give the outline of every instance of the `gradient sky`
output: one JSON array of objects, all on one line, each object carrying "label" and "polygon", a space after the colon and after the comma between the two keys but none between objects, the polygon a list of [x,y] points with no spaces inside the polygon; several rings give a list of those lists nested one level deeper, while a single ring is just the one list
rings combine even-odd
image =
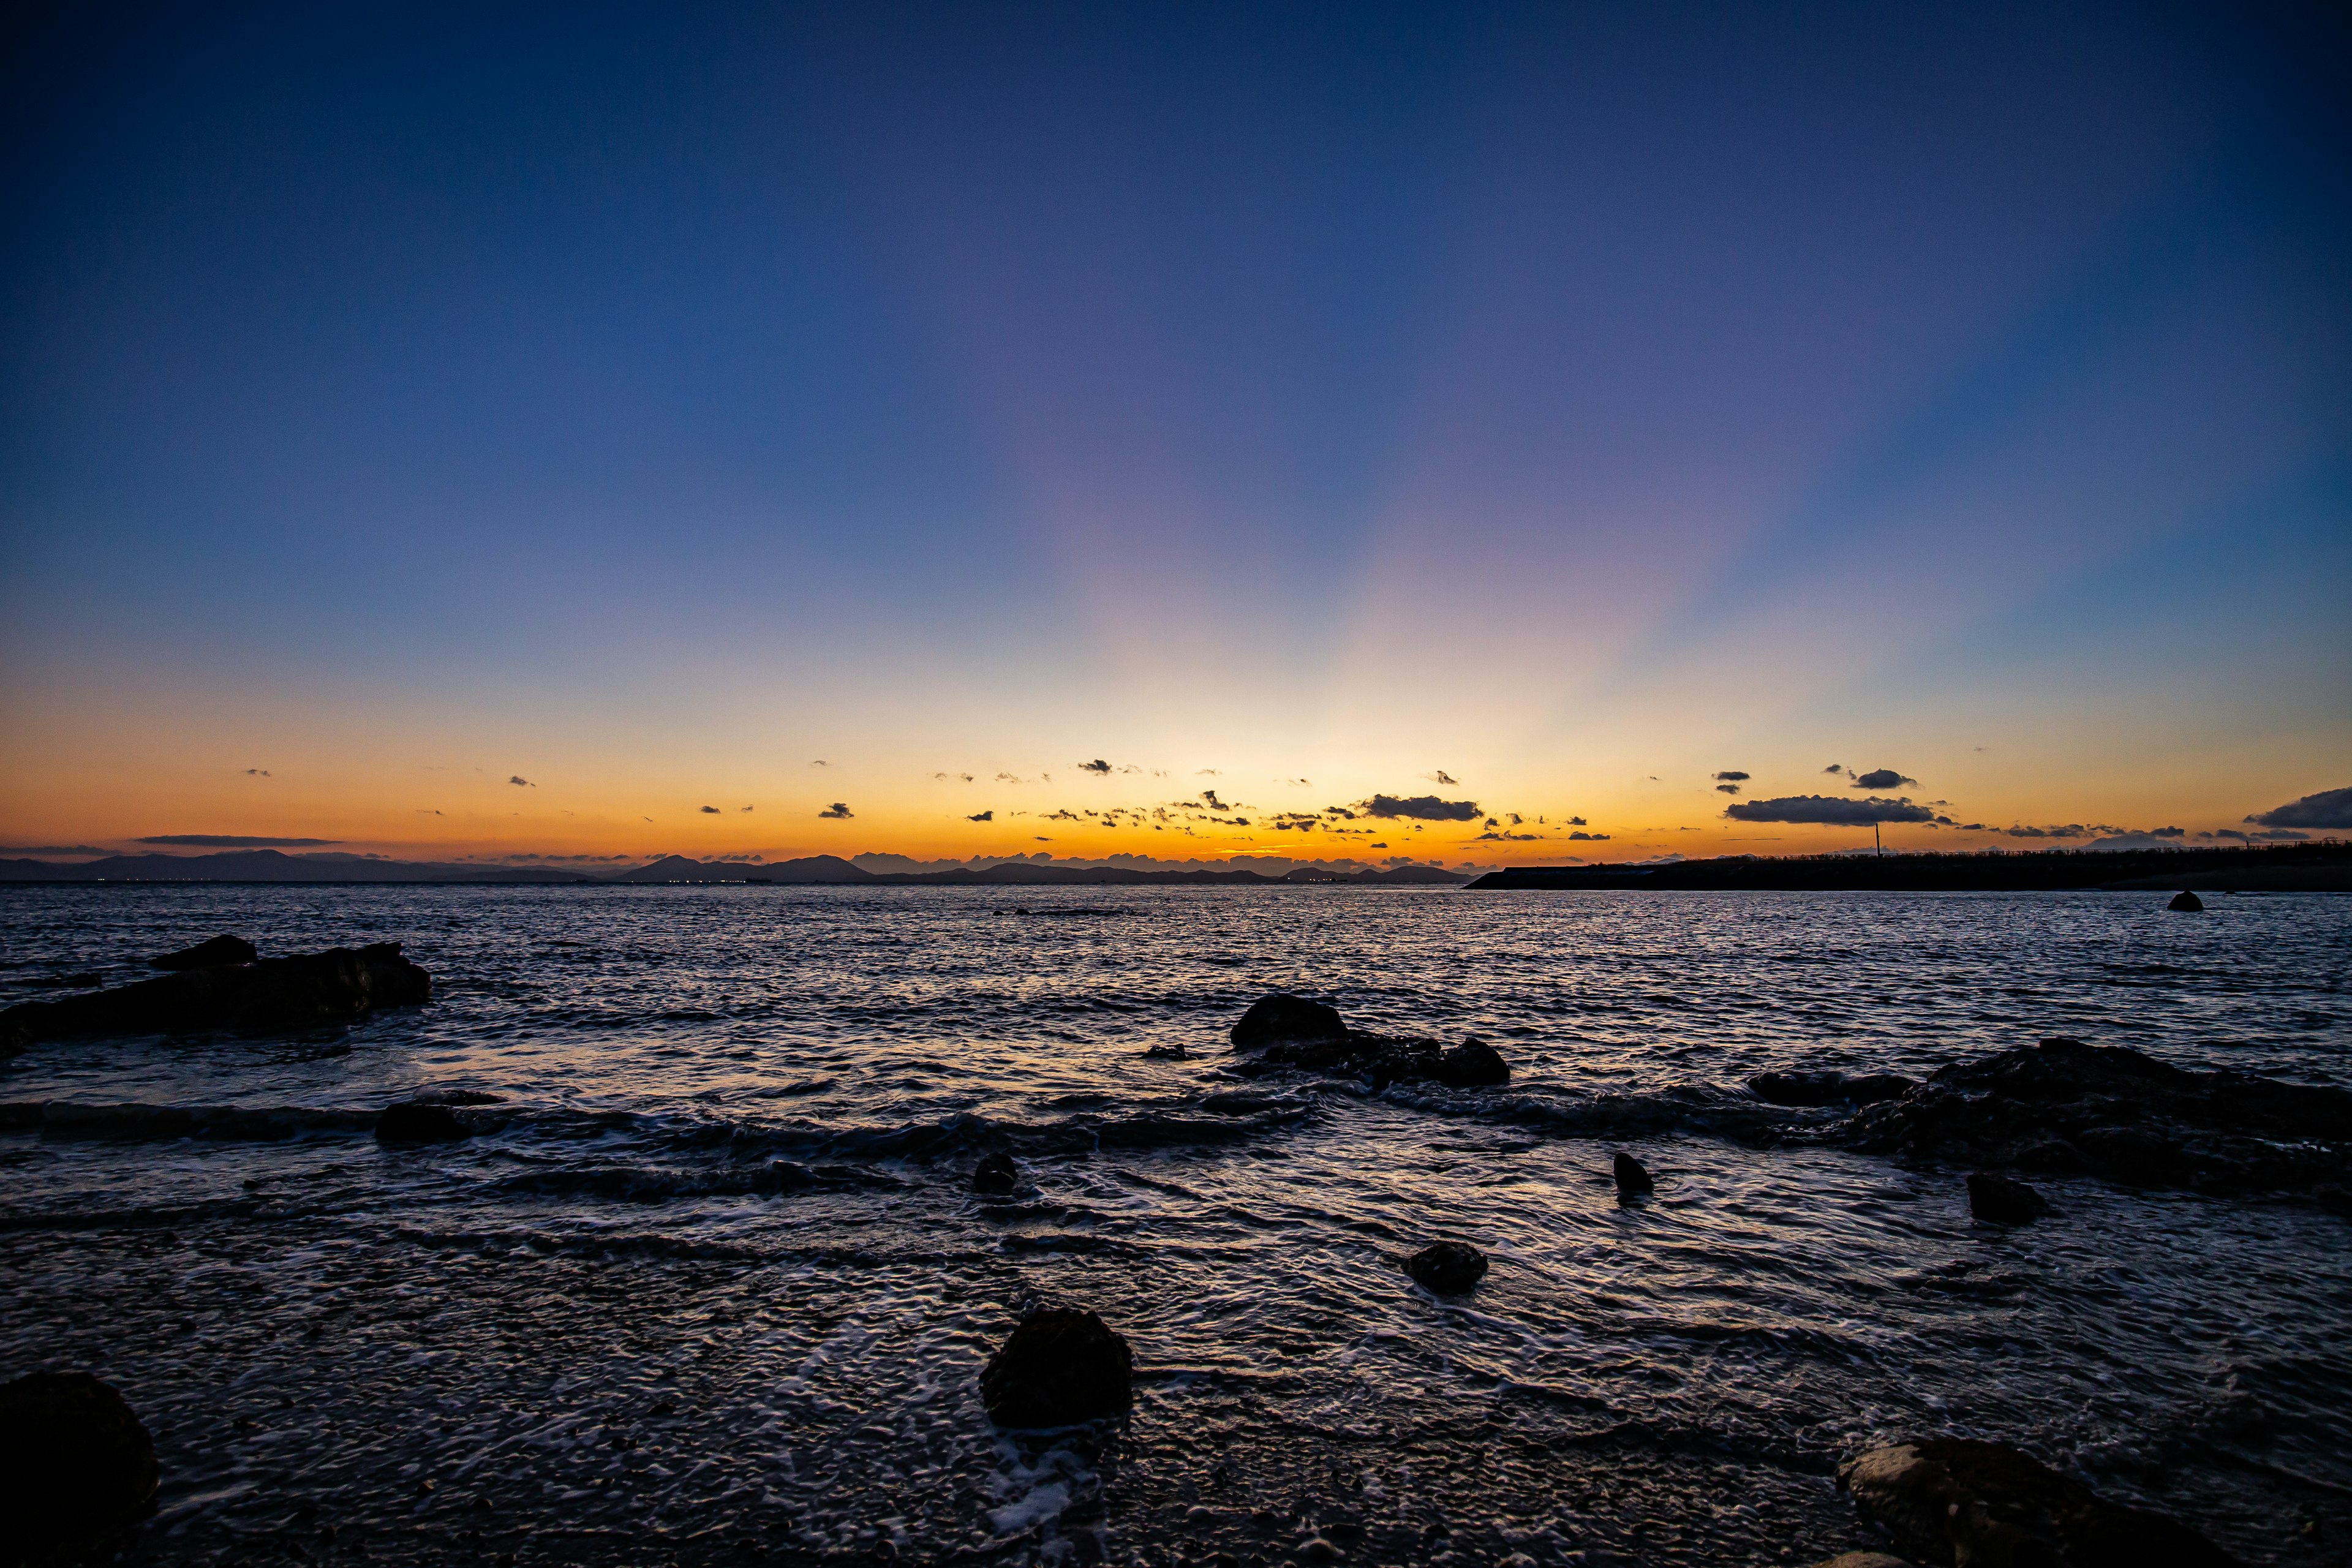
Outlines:
[{"label": "gradient sky", "polygon": [[[2020,842],[1958,824],[2209,831],[2352,778],[2352,120],[2343,13],[2328,8],[993,6],[33,9],[5,26],[6,241],[0,279],[0,840],[114,847],[151,835],[299,836],[391,854],[1409,855],[1488,863],[1850,847],[1869,830],[1729,822],[1713,774],[1746,772],[1740,799],[1858,792],[1825,765],[1897,770],[1956,826],[1888,830],[1913,847]],[[1478,802],[1482,816],[1354,837],[1269,821],[1387,795]],[[1201,799],[1229,808],[1109,828],[1084,812]]]}]

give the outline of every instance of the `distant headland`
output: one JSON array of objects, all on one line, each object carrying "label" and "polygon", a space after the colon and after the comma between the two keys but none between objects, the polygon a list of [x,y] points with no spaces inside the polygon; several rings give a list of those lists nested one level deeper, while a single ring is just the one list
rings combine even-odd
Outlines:
[{"label": "distant headland", "polygon": [[1473,890],[1648,889],[1653,890],[2022,890],[2166,889],[2221,891],[2352,891],[2352,842],[2329,839],[2290,845],[2222,848],[1890,854],[1883,856],[1731,857],[1666,863],[1517,868],[1484,874],[1467,885]]}]

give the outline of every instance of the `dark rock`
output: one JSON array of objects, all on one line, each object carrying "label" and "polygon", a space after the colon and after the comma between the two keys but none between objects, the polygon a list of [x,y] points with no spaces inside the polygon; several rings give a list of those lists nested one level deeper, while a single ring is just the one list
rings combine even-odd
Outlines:
[{"label": "dark rock", "polygon": [[2004,1445],[1967,1439],[1934,1439],[1874,1449],[1841,1466],[1838,1478],[1864,1518],[1885,1527],[1907,1559],[1942,1568],[2102,1568],[2162,1564],[2166,1568],[2231,1568],[2233,1560],[2192,1529],[2168,1517],[2105,1501],[2082,1484]]},{"label": "dark rock", "polygon": [[1286,994],[1271,994],[1253,1004],[1229,1033],[1236,1050],[1249,1050],[1282,1042],[1338,1041],[1349,1033],[1339,1013],[1328,1005]]},{"label": "dark rock", "polygon": [[975,1165],[971,1179],[971,1188],[977,1193],[992,1195],[1001,1195],[1013,1192],[1019,1182],[1018,1167],[1008,1155],[1000,1151],[984,1155]]},{"label": "dark rock", "polygon": [[1148,1047],[1144,1054],[1147,1058],[1183,1061],[1192,1059],[1183,1044],[1171,1042]]},{"label": "dark rock", "polygon": [[1971,1212],[1979,1219],[2004,1225],[2022,1225],[2051,1212],[2050,1206],[2038,1192],[2027,1184],[1989,1173],[1974,1173],[1966,1179]]},{"label": "dark rock", "polygon": [[1448,1295],[1465,1294],[1474,1288],[1488,1269],[1487,1260],[1478,1249],[1463,1242],[1441,1241],[1421,1250],[1404,1261],[1403,1268],[1413,1279],[1434,1293]]},{"label": "dark rock", "polygon": [[72,974],[28,978],[19,983],[28,987],[46,989],[74,989],[96,987],[102,984],[102,976],[96,973],[82,973]]},{"label": "dark rock", "polygon": [[2335,1183],[2323,1183],[2314,1187],[2312,1195],[2320,1206],[2330,1213],[2352,1218],[2352,1190]]},{"label": "dark rock", "polygon": [[1763,1073],[1748,1079],[1748,1087],[1759,1099],[1772,1104],[1790,1107],[1815,1108],[1843,1103],[1868,1104],[1897,1099],[1917,1084],[1916,1079],[1898,1075],[1851,1075],[1835,1071]]},{"label": "dark rock", "polygon": [[1864,1107],[1819,1137],[1854,1148],[1991,1169],[2025,1165],[2042,1169],[2074,1168],[2111,1180],[2234,1194],[2262,1192],[2311,1192],[2323,1182],[2343,1183],[2352,1162],[2352,1094],[2338,1089],[2295,1085],[2231,1071],[2186,1071],[2130,1049],[2055,1038],[1971,1063],[1945,1068],[1902,1099]]},{"label": "dark rock", "polygon": [[1621,1200],[1651,1194],[1654,1189],[1654,1183],[1650,1173],[1639,1160],[1625,1152],[1615,1152],[1613,1163],[1614,1179]]},{"label": "dark rock", "polygon": [[1252,1058],[1235,1065],[1232,1070],[1252,1077],[1282,1067],[1369,1079],[1375,1093],[1392,1082],[1432,1081],[1462,1088],[1490,1086],[1508,1081],[1509,1066],[1491,1047],[1473,1038],[1447,1049],[1433,1039],[1414,1037],[1393,1037],[1344,1029],[1338,1035],[1317,1038],[1278,1040],[1258,1048]]},{"label": "dark rock", "polygon": [[412,1095],[410,1103],[427,1105],[463,1106],[478,1106],[501,1103],[504,1097],[491,1092],[462,1089],[421,1090]]},{"label": "dark rock", "polygon": [[1126,1341],[1091,1311],[1048,1308],[1027,1314],[987,1363],[979,1379],[983,1404],[997,1425],[1016,1428],[1060,1426],[1118,1414],[1131,1401],[1132,1357]]},{"label": "dark rock", "polygon": [[271,1032],[346,1023],[362,1016],[374,1007],[420,1005],[430,999],[430,974],[401,956],[400,943],[384,943],[237,964],[194,969],[52,1002],[26,1002],[0,1012],[0,1055],[11,1054],[35,1042],[70,1037],[190,1032],[215,1028]]},{"label": "dark rock", "polygon": [[378,1118],[374,1131],[379,1143],[411,1144],[460,1142],[471,1138],[472,1131],[447,1105],[410,1101],[387,1106]]},{"label": "dark rock", "polygon": [[147,962],[151,967],[170,971],[183,971],[202,968],[250,963],[258,959],[257,950],[253,944],[235,935],[224,934],[194,945],[152,958]]},{"label": "dark rock", "polygon": [[2183,912],[2202,912],[2205,907],[2198,895],[2191,891],[2183,890],[2176,895],[2168,905],[2168,910]]},{"label": "dark rock", "polygon": [[1509,1068],[1498,1053],[1482,1041],[1473,1038],[1465,1041],[1443,1052],[1439,1059],[1436,1075],[1438,1081],[1457,1088],[1496,1086],[1508,1082]]},{"label": "dark rock", "polygon": [[1906,1560],[1885,1553],[1874,1552],[1853,1552],[1841,1554],[1813,1565],[1813,1568],[1913,1568]]},{"label": "dark rock", "polygon": [[0,1538],[7,1562],[93,1555],[155,1512],[158,1470],[151,1435],[115,1390],[87,1373],[37,1373],[0,1384]]}]

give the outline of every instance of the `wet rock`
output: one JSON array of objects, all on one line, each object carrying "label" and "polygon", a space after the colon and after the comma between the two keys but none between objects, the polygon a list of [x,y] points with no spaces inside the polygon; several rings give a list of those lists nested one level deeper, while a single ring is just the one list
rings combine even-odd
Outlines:
[{"label": "wet rock", "polygon": [[147,960],[149,966],[161,970],[174,971],[249,963],[258,960],[257,950],[252,943],[234,935],[224,934],[194,945]]},{"label": "wet rock", "polygon": [[1906,1560],[1878,1552],[1853,1552],[1843,1553],[1813,1565],[1813,1568],[1914,1568]]},{"label": "wet rock", "polygon": [[2050,1205],[2034,1188],[2026,1184],[1993,1173],[1979,1172],[1968,1176],[1967,1184],[1971,1212],[1976,1218],[2003,1225],[2022,1225],[2051,1212]]},{"label": "wet rock", "polygon": [[1839,1104],[1868,1104],[1897,1099],[1916,1086],[1917,1080],[1899,1075],[1851,1075],[1836,1071],[1761,1073],[1748,1079],[1748,1087],[1757,1097],[1771,1104],[1800,1108],[1816,1108]]},{"label": "wet rock", "polygon": [[1060,1426],[1118,1414],[1131,1402],[1132,1356],[1126,1341],[1091,1311],[1045,1307],[1027,1314],[983,1367],[980,1380],[982,1401],[992,1419],[1000,1426],[1015,1428]]},{"label": "wet rock", "polygon": [[1483,1087],[1508,1082],[1509,1066],[1495,1049],[1474,1037],[1449,1048],[1426,1037],[1385,1036],[1344,1028],[1336,1035],[1304,1039],[1282,1038],[1259,1047],[1230,1069],[1249,1077],[1285,1068],[1367,1079],[1375,1093],[1396,1082],[1435,1082],[1460,1088]]},{"label": "wet rock", "polygon": [[1457,1295],[1471,1291],[1488,1269],[1488,1262],[1476,1247],[1455,1241],[1441,1241],[1419,1251],[1404,1261],[1403,1268],[1417,1282],[1436,1294]]},{"label": "wet rock", "polygon": [[243,963],[197,968],[57,1001],[21,1003],[0,1013],[0,1055],[12,1054],[33,1043],[61,1038],[186,1032],[219,1028],[269,1032],[352,1022],[376,1007],[421,1005],[430,999],[430,974],[401,956],[401,943],[383,943]]},{"label": "wet rock", "polygon": [[1652,1194],[1654,1190],[1654,1183],[1650,1173],[1640,1161],[1627,1152],[1620,1151],[1615,1153],[1613,1163],[1613,1175],[1621,1200]]},{"label": "wet rock", "polygon": [[1013,1191],[1019,1181],[1018,1168],[1010,1156],[999,1151],[983,1155],[974,1167],[970,1180],[973,1192],[989,1195],[1003,1195]]},{"label": "wet rock", "polygon": [[78,989],[97,987],[102,984],[102,976],[96,973],[82,973],[75,974],[32,977],[19,983],[30,988],[51,989]]},{"label": "wet rock", "polygon": [[1978,1167],[2077,1168],[2110,1180],[2233,1194],[2261,1192],[2312,1192],[2324,1182],[2342,1183],[2352,1163],[2352,1094],[2342,1089],[2298,1085],[2230,1071],[2187,1071],[2128,1048],[2094,1047],[2073,1039],[2054,1038],[1975,1062],[1945,1068],[1901,1099],[1868,1106],[1818,1136],[1850,1147]]},{"label": "wet rock", "polygon": [[155,1510],[158,1472],[151,1435],[116,1391],[87,1373],[37,1373],[0,1384],[0,1532],[7,1560],[75,1559],[96,1553],[150,1517]]},{"label": "wet rock", "polygon": [[1144,1055],[1147,1058],[1182,1061],[1192,1059],[1190,1053],[1182,1044],[1171,1042],[1153,1046],[1147,1048]]},{"label": "wet rock", "polygon": [[1271,994],[1253,1004],[1229,1033],[1236,1050],[1249,1050],[1284,1042],[1341,1041],[1349,1033],[1338,1011],[1325,1004],[1286,994]]},{"label": "wet rock", "polygon": [[2312,1195],[2320,1206],[2331,1213],[2352,1218],[2352,1190],[2335,1183],[2323,1183],[2314,1188]]},{"label": "wet rock", "polygon": [[2183,890],[2176,895],[2168,905],[2168,910],[2182,912],[2202,912],[2205,907],[2198,895],[2192,891]]},{"label": "wet rock", "polygon": [[421,1105],[478,1106],[502,1103],[504,1097],[492,1092],[462,1089],[420,1090],[413,1094],[409,1102]]},{"label": "wet rock", "polygon": [[2103,1500],[2087,1487],[2004,1445],[1967,1439],[1932,1439],[1871,1450],[1840,1467],[1839,1479],[1865,1518],[1885,1527],[1906,1558],[1940,1568],[2090,1568],[2094,1565],[2164,1564],[2168,1568],[2227,1568],[2234,1562],[2191,1528],[2164,1516]]},{"label": "wet rock", "polygon": [[1482,1041],[1472,1037],[1444,1051],[1440,1056],[1436,1076],[1438,1080],[1451,1087],[1463,1088],[1496,1086],[1508,1082],[1510,1069],[1499,1054]]},{"label": "wet rock", "polygon": [[387,1106],[380,1115],[373,1131],[379,1143],[416,1144],[462,1142],[473,1136],[472,1131],[446,1104],[410,1101]]}]

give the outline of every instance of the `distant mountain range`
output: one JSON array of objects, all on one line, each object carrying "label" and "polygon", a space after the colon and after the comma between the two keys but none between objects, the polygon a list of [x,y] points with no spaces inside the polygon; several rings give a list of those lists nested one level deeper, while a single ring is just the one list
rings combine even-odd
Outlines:
[{"label": "distant mountain range", "polygon": [[542,884],[752,883],[776,885],[1095,886],[1168,884],[1268,885],[1318,883],[1404,886],[1459,886],[1470,877],[1422,865],[1347,873],[1304,867],[1280,877],[1247,870],[1151,870],[1010,862],[978,869],[877,873],[831,855],[770,863],[705,861],[673,855],[633,869],[605,874],[562,868],[397,861],[329,851],[298,855],[266,849],[194,856],[153,854],[109,857],[79,864],[26,858],[0,860],[0,881],[43,882],[467,883]]}]

